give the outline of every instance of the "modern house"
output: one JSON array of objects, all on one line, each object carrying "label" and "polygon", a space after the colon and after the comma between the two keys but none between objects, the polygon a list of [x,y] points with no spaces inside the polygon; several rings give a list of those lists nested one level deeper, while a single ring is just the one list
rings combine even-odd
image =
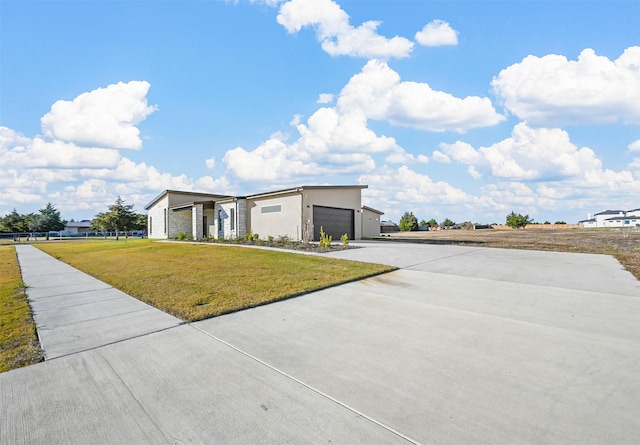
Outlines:
[{"label": "modern house", "polygon": [[594,214],[594,218],[589,217],[585,220],[579,221],[580,225],[585,228],[617,227],[622,227],[631,228],[640,227],[640,208],[626,211],[620,210],[607,210]]},{"label": "modern house", "polygon": [[91,220],[83,220],[81,221],[75,221],[67,222],[64,229],[61,233],[62,235],[71,236],[84,235],[90,232],[91,226]]},{"label": "modern house", "polygon": [[148,237],[152,239],[172,239],[182,233],[194,239],[203,239],[207,238],[228,239],[243,238],[247,233],[257,234],[261,238],[285,236],[298,241],[319,241],[321,228],[336,241],[346,232],[350,240],[360,239],[364,236],[380,235],[379,219],[382,212],[361,205],[361,191],[367,185],[348,185],[343,186],[304,186],[245,196],[234,196],[170,190],[166,190],[144,207],[148,212]]}]

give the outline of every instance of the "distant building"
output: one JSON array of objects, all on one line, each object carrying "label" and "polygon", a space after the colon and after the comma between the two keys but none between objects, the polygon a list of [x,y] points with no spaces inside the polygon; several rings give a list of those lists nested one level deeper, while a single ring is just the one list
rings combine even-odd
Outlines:
[{"label": "distant building", "polygon": [[380,226],[380,232],[381,234],[399,232],[399,226],[392,221],[381,221]]},{"label": "distant building", "polygon": [[80,221],[72,221],[66,223],[64,231],[61,232],[62,235],[71,236],[78,235],[82,235],[90,232],[91,224],[91,220],[84,220]]},{"label": "distant building", "polygon": [[631,228],[640,227],[640,208],[626,211],[622,210],[606,210],[595,214],[593,218],[589,217],[585,220],[579,221],[580,226],[586,228],[618,227],[624,227]]}]

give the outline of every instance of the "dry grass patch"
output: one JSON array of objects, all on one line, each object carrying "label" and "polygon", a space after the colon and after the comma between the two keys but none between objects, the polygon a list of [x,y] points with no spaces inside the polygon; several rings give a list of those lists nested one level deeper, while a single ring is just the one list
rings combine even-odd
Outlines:
[{"label": "dry grass patch", "polygon": [[142,240],[101,241],[97,240],[41,244],[35,246],[69,264],[151,305],[187,321],[199,320],[279,300],[393,270],[393,267],[284,252],[230,246],[177,243],[164,243]]},{"label": "dry grass patch", "polygon": [[0,246],[0,372],[2,372],[36,363],[42,361],[43,357],[29,305],[26,297],[14,246]]}]

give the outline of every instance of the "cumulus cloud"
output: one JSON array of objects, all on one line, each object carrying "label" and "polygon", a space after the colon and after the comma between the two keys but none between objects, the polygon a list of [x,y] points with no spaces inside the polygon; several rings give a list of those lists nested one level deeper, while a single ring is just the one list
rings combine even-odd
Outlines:
[{"label": "cumulus cloud", "polygon": [[492,81],[493,92],[504,102],[505,108],[520,118],[536,125],[571,123],[593,123],[597,124],[614,123],[640,124],[640,47],[634,46],[626,49],[618,59],[612,61],[606,57],[597,55],[593,49],[586,49],[581,52],[577,60],[569,60],[563,55],[528,56],[519,63],[514,64],[503,70]]},{"label": "cumulus cloud", "polygon": [[[119,148],[138,148],[141,143],[136,125],[156,108],[147,106],[145,97],[150,84],[146,82],[117,83],[82,94],[72,101],[57,101],[41,120],[44,136],[27,137],[9,128],[0,125],[0,208],[8,204],[54,202],[59,210],[81,210],[85,213],[101,211],[113,202],[114,196],[121,195],[130,203],[137,205],[139,210],[162,189],[174,189],[228,193],[232,190],[225,176],[215,179],[208,175],[195,179],[182,175],[164,173],[145,163],[136,163],[120,154]],[[211,169],[214,165],[215,159],[204,160]]]},{"label": "cumulus cloud", "polygon": [[317,102],[319,104],[325,104],[332,103],[334,99],[334,95],[332,94],[327,93],[323,93],[321,94],[320,94],[318,99]]},{"label": "cumulus cloud", "polygon": [[387,121],[394,124],[432,131],[455,131],[462,132],[471,128],[494,125],[505,119],[496,113],[489,99],[476,97],[457,98],[449,94],[433,90],[426,84],[411,82],[402,82],[399,75],[384,62],[375,59],[368,62],[360,73],[353,76],[342,90],[335,107],[320,107],[304,123],[301,116],[295,116],[291,122],[300,136],[290,144],[282,134],[274,135],[252,151],[239,147],[227,152],[222,160],[229,172],[240,179],[262,181],[291,180],[298,177],[323,176],[330,172],[337,174],[353,172],[364,173],[375,168],[374,154],[387,154],[383,161],[394,164],[428,163],[428,157],[421,154],[411,154],[397,144],[394,138],[377,134],[367,125],[370,119]]},{"label": "cumulus cloud", "polygon": [[636,152],[640,153],[640,139],[629,144],[628,149],[631,152]]},{"label": "cumulus cloud", "polygon": [[433,20],[433,21],[424,26],[423,29],[415,34],[415,40],[420,44],[424,46],[435,46],[458,45],[458,40],[457,38],[458,32],[453,29],[448,22],[441,20]]},{"label": "cumulus cloud", "polygon": [[497,113],[489,99],[476,96],[459,98],[445,92],[434,90],[426,83],[407,81],[401,81],[399,74],[390,68],[383,60],[370,60],[363,68],[361,72],[353,76],[341,92],[338,104],[341,108],[363,110],[370,119],[385,120],[395,125],[417,128],[422,130],[438,132],[449,131],[464,132],[470,129],[495,125],[503,121],[505,117]]},{"label": "cumulus cloud", "polygon": [[156,110],[156,106],[148,106],[146,96],[151,84],[145,81],[132,81],[127,83],[121,82],[91,91],[80,95],[71,101],[59,100],[51,108],[50,112],[41,118],[41,122],[45,137],[56,140],[83,146],[123,149],[140,149],[142,145],[139,129],[135,126]]},{"label": "cumulus cloud", "polygon": [[376,21],[366,21],[358,27],[353,27],[350,23],[349,16],[338,4],[331,0],[292,0],[283,4],[280,8],[277,20],[289,33],[296,33],[306,26],[315,28],[317,36],[323,50],[333,56],[347,55],[356,57],[377,58],[401,58],[408,57],[414,45],[411,41],[403,37],[396,36],[390,39],[378,34],[376,29],[381,23]]},{"label": "cumulus cloud", "polygon": [[47,141],[39,137],[31,139],[5,127],[0,127],[0,166],[7,169],[42,168],[74,168],[91,167],[95,168],[110,167],[115,167],[119,161],[121,157],[118,151],[109,149],[80,147],[74,144],[57,140]]},{"label": "cumulus cloud", "polygon": [[471,165],[476,169],[488,171],[495,178],[526,181],[555,180],[580,177],[585,179],[590,175],[599,175],[602,170],[602,162],[589,147],[579,148],[572,143],[567,132],[561,129],[531,128],[525,123],[519,123],[514,128],[510,137],[490,146],[476,149],[469,144],[461,141],[451,144],[441,143],[439,149],[456,162]]}]

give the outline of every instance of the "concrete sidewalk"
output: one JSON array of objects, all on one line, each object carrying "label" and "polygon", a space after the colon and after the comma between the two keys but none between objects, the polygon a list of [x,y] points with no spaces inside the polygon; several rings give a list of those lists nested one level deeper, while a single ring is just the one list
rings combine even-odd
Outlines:
[{"label": "concrete sidewalk", "polygon": [[[396,265],[402,270],[265,306],[191,324],[170,324],[123,341],[99,341],[109,330],[102,330],[94,345],[33,366],[0,374],[0,443],[204,443],[383,443],[636,444],[640,433],[640,283],[612,258],[607,256],[381,242],[360,244],[363,248],[328,254],[334,257]],[[95,316],[78,323],[84,305],[72,303],[78,283],[92,282],[85,276],[73,274],[50,257],[21,247],[19,255],[23,271],[38,263],[42,280],[31,270],[29,299],[60,298],[66,310],[52,300],[40,310],[41,320],[56,329],[63,317],[85,335],[84,324],[103,319]],[[93,303],[91,293],[80,292],[88,307],[110,319],[120,297]],[[50,292],[38,288],[37,283],[49,280]],[[53,276],[68,273],[66,281]],[[73,345],[71,337],[59,343]]]},{"label": "concrete sidewalk", "polygon": [[31,306],[39,337],[46,359],[50,359],[87,350],[166,329],[181,324],[180,320],[140,301],[58,260],[30,245],[17,245],[16,249],[23,279],[27,286],[26,293]]}]

